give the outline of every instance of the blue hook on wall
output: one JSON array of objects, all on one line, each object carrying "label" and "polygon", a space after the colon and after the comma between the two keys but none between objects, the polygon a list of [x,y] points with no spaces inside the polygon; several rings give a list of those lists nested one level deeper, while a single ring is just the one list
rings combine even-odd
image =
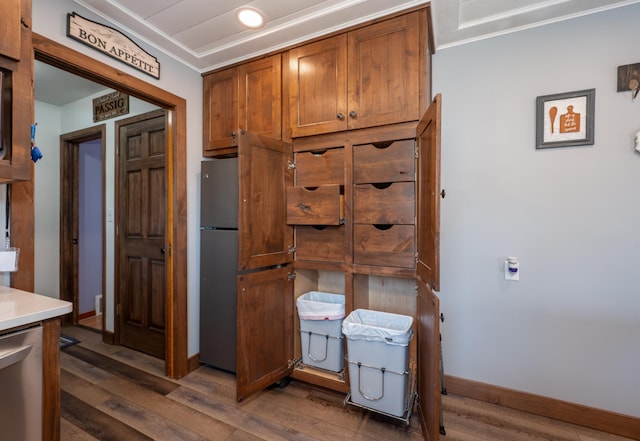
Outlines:
[{"label": "blue hook on wall", "polygon": [[35,139],[36,129],[37,123],[35,123],[31,125],[31,158],[34,163],[36,162],[43,157],[43,156],[40,150],[35,144]]}]

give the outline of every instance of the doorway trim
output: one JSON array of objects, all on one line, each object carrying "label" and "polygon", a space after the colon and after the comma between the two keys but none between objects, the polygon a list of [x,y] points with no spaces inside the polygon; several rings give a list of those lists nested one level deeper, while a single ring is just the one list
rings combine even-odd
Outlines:
[{"label": "doorway trim", "polygon": [[[78,237],[79,207],[78,202],[78,161],[80,144],[87,141],[100,140],[101,144],[102,166],[101,205],[105,206],[105,183],[106,123],[91,127],[60,135],[60,288],[60,298],[72,302],[74,306],[71,319],[64,317],[64,324],[77,324],[79,319],[79,312],[77,308],[79,304],[79,261],[78,248],[74,243]],[[106,239],[105,235],[106,223],[103,215],[101,228],[102,252],[102,293],[106,292],[105,276],[106,272]],[[105,324],[105,315],[102,314],[102,329],[104,334]]]},{"label": "doorway trim", "polygon": [[168,110],[167,142],[169,146],[167,157],[167,248],[169,252],[166,258],[167,295],[166,320],[167,325],[166,342],[165,374],[171,378],[180,378],[189,372],[188,348],[187,297],[187,224],[186,157],[186,100],[110,66],[34,32],[32,38],[35,59],[89,80],[120,91]]}]

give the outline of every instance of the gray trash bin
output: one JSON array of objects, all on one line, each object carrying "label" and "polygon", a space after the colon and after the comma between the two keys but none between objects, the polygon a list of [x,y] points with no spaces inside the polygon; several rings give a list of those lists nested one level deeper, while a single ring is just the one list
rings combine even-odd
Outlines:
[{"label": "gray trash bin", "polygon": [[344,295],[312,291],[299,296],[296,302],[300,323],[300,329],[302,358],[303,364],[339,373],[344,367],[344,340],[341,327],[345,313],[345,299]]},{"label": "gray trash bin", "polygon": [[413,335],[412,327],[413,317],[364,309],[356,309],[343,320],[342,330],[347,340],[348,365],[351,397],[353,403],[394,416],[401,417],[405,414],[409,388],[409,343]]}]

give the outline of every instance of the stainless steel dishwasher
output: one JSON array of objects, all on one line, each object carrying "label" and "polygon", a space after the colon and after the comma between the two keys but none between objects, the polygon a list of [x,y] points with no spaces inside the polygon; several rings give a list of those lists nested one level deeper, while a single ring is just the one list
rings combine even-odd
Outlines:
[{"label": "stainless steel dishwasher", "polygon": [[30,328],[0,335],[0,441],[42,441],[43,384],[42,326],[36,326]]}]

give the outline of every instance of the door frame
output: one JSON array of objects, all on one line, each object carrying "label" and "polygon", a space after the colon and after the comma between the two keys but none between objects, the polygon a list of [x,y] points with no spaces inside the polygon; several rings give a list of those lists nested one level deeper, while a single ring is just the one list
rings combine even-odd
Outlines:
[{"label": "door frame", "polygon": [[[78,165],[80,143],[100,139],[101,143],[102,166],[101,205],[105,207],[105,157],[106,147],[105,143],[106,129],[106,124],[99,125],[60,135],[60,299],[72,302],[74,306],[72,314],[63,318],[63,324],[77,324],[79,319],[78,307],[79,303],[79,263],[78,248],[73,242],[78,236],[79,211],[78,194],[79,185],[78,181],[79,163]],[[105,239],[106,224],[103,216],[101,228],[102,252],[102,293],[106,292],[106,284],[105,280],[106,270]],[[105,314],[102,314],[102,329],[105,329]],[[101,301],[104,303],[104,295]],[[104,304],[102,308],[104,312]]]},{"label": "door frame", "polygon": [[[187,287],[187,227],[186,136],[186,100],[162,89],[36,33],[33,33],[32,40],[35,59],[89,80],[120,91],[163,108],[167,110],[168,118],[167,137],[169,148],[167,152],[167,240],[168,252],[166,258],[167,296],[167,319],[165,374],[171,378],[179,378],[191,371],[188,356]],[[30,205],[16,211],[18,215],[24,213],[24,221],[33,224],[33,197],[29,202],[23,199],[20,203]],[[22,243],[33,247],[33,237],[27,237],[29,233],[26,228]],[[107,341],[110,337],[103,330],[103,340]],[[31,273],[33,278],[34,267],[31,262]],[[30,189],[21,189],[23,193]],[[13,223],[21,219],[12,219]],[[27,185],[33,186],[32,180]]]}]

